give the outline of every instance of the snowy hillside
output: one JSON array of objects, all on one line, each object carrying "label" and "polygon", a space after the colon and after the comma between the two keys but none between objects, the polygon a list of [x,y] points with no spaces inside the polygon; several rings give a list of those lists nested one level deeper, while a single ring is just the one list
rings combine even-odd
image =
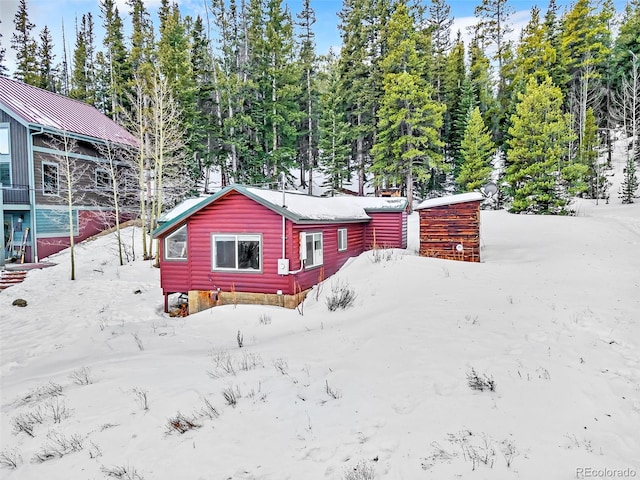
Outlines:
[{"label": "snowy hillside", "polygon": [[[583,478],[581,469],[640,470],[640,204],[620,205],[613,195],[611,205],[582,202],[575,217],[514,216],[503,212],[482,212],[482,264],[472,264],[417,257],[412,250],[386,252],[377,259],[369,252],[353,260],[309,296],[302,311],[256,306],[220,307],[185,318],[170,318],[163,313],[158,271],[140,260],[118,267],[112,237],[103,237],[79,246],[77,281],[70,281],[66,252],[52,258],[59,266],[30,272],[25,282],[0,293],[1,372],[2,376],[0,472],[5,479],[329,479],[539,479]],[[329,313],[325,301],[339,281],[356,292],[354,307]],[[470,388],[472,369],[477,375],[476,387],[493,383],[494,391]],[[412,215],[409,234],[415,250],[417,221]],[[11,304],[17,297],[28,301],[24,309]]]}]

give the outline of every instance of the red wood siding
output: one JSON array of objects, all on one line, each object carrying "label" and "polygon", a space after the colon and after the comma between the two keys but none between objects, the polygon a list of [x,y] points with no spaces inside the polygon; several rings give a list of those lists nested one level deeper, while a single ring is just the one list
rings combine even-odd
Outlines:
[{"label": "red wood siding", "polygon": [[[353,223],[349,224],[324,224],[304,225],[296,224],[292,226],[292,234],[290,238],[292,245],[290,258],[291,270],[300,270],[301,263],[299,256],[300,247],[299,243],[300,233],[305,232],[312,233],[323,232],[323,265],[306,269],[299,273],[291,276],[291,280],[297,282],[299,289],[304,290],[309,288],[337,272],[349,258],[359,255],[365,250],[364,243],[364,232],[367,224],[361,223]],[[338,252],[337,230],[347,228],[347,251]]]},{"label": "red wood siding", "polygon": [[406,248],[407,244],[407,212],[367,212],[372,219],[368,224],[365,233],[364,244],[366,249],[370,249],[376,246],[379,248]]},{"label": "red wood siding", "polygon": [[[419,210],[420,224],[420,255],[424,256],[475,262],[480,262],[480,201],[474,201],[423,209]],[[455,250],[458,243],[464,247],[462,252]]]}]

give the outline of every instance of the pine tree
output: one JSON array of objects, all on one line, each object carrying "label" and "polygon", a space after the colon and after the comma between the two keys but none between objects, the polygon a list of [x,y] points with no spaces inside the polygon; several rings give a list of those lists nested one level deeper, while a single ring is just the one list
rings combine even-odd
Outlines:
[{"label": "pine tree", "polygon": [[[465,49],[461,38],[461,34],[458,30],[457,39],[447,58],[445,76],[443,80],[444,94],[444,102],[446,105],[443,124],[443,139],[446,144],[446,153],[450,160],[454,157],[460,142],[460,138],[456,136],[456,117],[458,113],[463,93],[463,86],[467,76],[465,64]],[[468,105],[463,109],[462,116],[465,117],[468,110]]]},{"label": "pine tree", "polygon": [[350,179],[351,174],[349,162],[350,158],[349,129],[345,114],[342,108],[343,102],[340,89],[340,81],[336,56],[331,50],[325,60],[325,66],[321,74],[323,78],[322,85],[322,91],[320,100],[322,105],[319,135],[319,161],[320,167],[325,177],[324,186],[332,196],[341,189],[344,183]]},{"label": "pine tree", "polygon": [[469,78],[485,123],[492,132],[497,131],[497,108],[495,99],[493,94],[494,88],[494,82],[492,79],[492,70],[489,58],[485,54],[477,39],[473,39],[469,49],[470,64],[469,69]]},{"label": "pine tree", "polygon": [[437,101],[445,102],[445,93],[444,78],[446,74],[448,53],[451,51],[451,27],[453,23],[453,19],[450,12],[450,7],[445,0],[431,0],[431,4],[429,7],[429,13],[428,24],[432,34],[433,53],[434,57],[433,76],[433,83],[435,88]]},{"label": "pine tree", "polygon": [[459,174],[456,179],[456,181],[463,191],[472,191],[478,189],[489,181],[492,172],[491,159],[495,152],[495,145],[491,139],[490,133],[485,125],[478,107],[469,110],[467,125],[461,144],[461,156],[463,160]]},{"label": "pine tree", "polygon": [[636,160],[633,156],[629,156],[626,163],[623,174],[623,181],[621,185],[619,197],[621,198],[623,204],[629,204],[634,203],[634,200],[637,196],[638,187],[640,186],[640,180],[638,179],[637,168],[637,164]]},{"label": "pine tree", "polygon": [[12,38],[11,45],[16,52],[16,68],[14,74],[14,78],[28,84],[35,85],[38,83],[38,73],[36,59],[36,43],[32,36],[31,32],[35,25],[29,21],[26,0],[19,0],[18,9],[15,15],[14,20],[15,31]]},{"label": "pine tree", "polygon": [[[5,65],[5,60],[6,50],[2,45],[2,40],[1,40],[3,35],[0,32],[0,76],[6,76],[7,74],[8,69]],[[0,23],[2,23],[1,19]]]},{"label": "pine tree", "polygon": [[76,35],[76,44],[73,57],[73,66],[71,78],[71,88],[69,93],[69,97],[83,101],[91,105],[95,105],[95,68],[94,49],[93,20],[90,13],[82,16],[80,26],[77,30]]},{"label": "pine tree", "polygon": [[40,33],[40,43],[37,50],[37,59],[39,75],[39,78],[37,86],[53,92],[57,92],[57,70],[54,66],[54,61],[55,55],[53,52],[53,41],[49,30],[47,26],[45,26]]},{"label": "pine tree", "polygon": [[530,79],[523,93],[519,94],[515,113],[512,117],[509,132],[510,137],[506,143],[508,147],[507,154],[508,163],[505,179],[509,184],[513,195],[511,211],[517,212],[552,214],[562,213],[567,201],[560,197],[558,175],[562,167],[563,159],[569,154],[569,142],[575,137],[570,127],[571,121],[570,115],[562,113],[563,98],[560,89],[552,84],[549,78],[539,85],[534,79]]},{"label": "pine tree", "polygon": [[433,99],[433,89],[423,78],[425,56],[418,46],[425,43],[419,38],[424,32],[417,30],[405,4],[398,3],[388,25],[388,40],[389,50],[382,62],[384,74],[383,94],[378,117],[379,129],[372,151],[374,159],[372,169],[376,175],[375,181],[381,186],[399,186],[405,193],[412,207],[414,182],[426,182],[429,178],[430,170],[433,165],[443,169],[441,149],[443,143],[439,137],[438,131],[442,124],[442,116],[446,107]]},{"label": "pine tree", "polygon": [[124,42],[123,23],[114,0],[101,0],[100,5],[103,27],[105,32],[103,40],[104,52],[103,56],[104,72],[106,83],[102,82],[105,88],[106,102],[104,102],[103,111],[114,120],[119,121],[122,117],[122,110],[130,107],[128,102],[127,85],[132,81],[132,71],[127,57],[128,53]]},{"label": "pine tree", "polygon": [[316,75],[317,61],[315,51],[315,35],[313,31],[313,27],[316,21],[315,12],[311,7],[310,0],[304,0],[301,12],[297,16],[301,32],[299,36],[300,49],[299,58],[300,69],[302,74],[301,82],[302,88],[302,95],[299,102],[301,111],[305,112],[301,123],[298,150],[298,161],[300,168],[300,181],[302,186],[307,186],[305,170],[309,172],[308,192],[313,195],[313,169],[316,165],[318,127],[317,122],[318,115]]},{"label": "pine tree", "polygon": [[632,65],[632,55],[640,56],[640,0],[632,0],[626,3],[619,30],[612,53],[612,88],[617,91],[621,90],[623,79],[628,78],[631,73]]},{"label": "pine tree", "polygon": [[464,159],[461,153],[461,146],[470,118],[469,112],[474,111],[478,104],[476,96],[469,78],[465,78],[462,83],[462,87],[459,100],[454,113],[453,111],[453,127],[449,152],[451,157],[453,178],[457,178],[459,174]]}]

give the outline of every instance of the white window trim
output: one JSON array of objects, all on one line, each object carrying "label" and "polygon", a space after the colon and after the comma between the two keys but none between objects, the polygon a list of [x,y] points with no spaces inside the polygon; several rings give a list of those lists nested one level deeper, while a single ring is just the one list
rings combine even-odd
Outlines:
[{"label": "white window trim", "polygon": [[[54,162],[50,162],[42,161],[42,194],[45,196],[60,196],[60,181],[59,164]],[[47,192],[45,188],[45,166],[51,166],[55,167],[56,171],[56,193],[51,193]]]},{"label": "white window trim", "polygon": [[[185,225],[173,232],[164,239],[164,259],[170,261],[188,261],[188,235],[187,226]],[[183,230],[187,231],[187,234],[185,242],[184,251],[184,256],[180,257],[169,257],[168,255],[169,249],[167,243],[171,238]]]},{"label": "white window trim", "polygon": [[5,153],[1,151],[0,152],[0,161],[9,162],[10,162],[11,150],[11,135],[10,124],[8,123],[0,123],[0,130],[6,130],[7,132],[7,152]]},{"label": "white window trim", "polygon": [[[112,190],[113,187],[112,182],[111,174],[110,174],[109,170],[102,168],[97,168],[94,173],[94,180],[95,188],[98,190]],[[105,173],[107,177],[108,183],[107,181],[108,185],[104,186],[99,186],[98,183],[98,173]]]},{"label": "white window trim", "polygon": [[[263,238],[262,234],[254,233],[232,233],[218,232],[211,234],[211,271],[214,272],[249,273],[262,273],[263,269],[263,254],[264,250],[263,243]],[[239,237],[248,237],[253,240],[257,240],[259,243],[259,269],[253,269],[218,267],[215,265],[216,251],[216,237],[235,237],[235,264],[238,265],[238,251],[237,246]]]},{"label": "white window trim", "polygon": [[[339,252],[343,252],[347,250],[348,248],[348,235],[347,228],[342,228],[337,230],[337,242],[338,250]],[[343,243],[343,245],[340,244]]]},{"label": "white window trim", "polygon": [[[300,237],[301,243],[300,241],[301,247],[300,249],[301,253],[301,258],[304,262],[304,268],[309,269],[322,266],[323,264],[323,253],[324,247],[323,232],[302,232]],[[312,236],[312,243],[314,247],[314,258],[315,264],[310,264],[306,263],[307,254],[306,241],[308,236]],[[316,243],[316,239],[319,235],[320,241],[320,248],[319,250],[315,248]]]}]

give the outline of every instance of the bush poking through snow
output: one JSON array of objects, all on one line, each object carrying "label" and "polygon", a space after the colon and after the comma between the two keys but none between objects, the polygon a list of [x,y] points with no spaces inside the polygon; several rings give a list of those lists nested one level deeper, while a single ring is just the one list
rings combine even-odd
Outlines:
[{"label": "bush poking through snow", "polygon": [[204,407],[200,409],[199,415],[202,417],[207,417],[212,420],[219,417],[219,413],[217,409],[213,406],[209,400],[205,398],[204,401]]},{"label": "bush poking through snow", "polygon": [[134,467],[130,466],[116,466],[108,467],[102,466],[101,470],[107,477],[111,477],[116,478],[120,480],[144,480],[141,474],[138,473]]},{"label": "bush poking through snow", "polygon": [[214,379],[226,376],[233,375],[235,376],[237,371],[247,371],[255,369],[260,366],[264,365],[259,355],[248,352],[244,352],[241,359],[239,359],[228,352],[224,351],[216,352],[211,355],[215,367],[207,372],[210,377]]},{"label": "bush poking through snow", "polygon": [[0,452],[0,466],[12,469],[17,469],[18,465],[22,463],[22,458],[18,451],[14,449],[8,449]]},{"label": "bush poking through snow", "polygon": [[83,438],[76,434],[67,437],[56,432],[50,432],[47,436],[49,441],[41,447],[39,451],[33,456],[33,462],[42,463],[56,458],[60,458],[71,453],[83,450]]},{"label": "bush poking through snow", "polygon": [[238,399],[242,397],[238,388],[238,387],[229,386],[222,391],[223,398],[224,398],[226,403],[231,406],[235,408],[237,404]]},{"label": "bush poking through snow", "polygon": [[91,369],[85,366],[71,373],[69,377],[72,381],[78,385],[88,385],[94,383],[91,374]]},{"label": "bush poking through snow", "polygon": [[362,459],[355,467],[348,469],[345,473],[343,480],[373,480],[375,477],[375,471],[372,465],[368,462]]},{"label": "bush poking through snow", "polygon": [[44,406],[45,410],[54,423],[61,423],[65,419],[69,418],[73,411],[67,408],[65,401],[60,401],[58,397],[56,397],[49,400]]},{"label": "bush poking through snow", "polygon": [[519,453],[512,439],[507,438],[501,442],[501,450],[505,460],[507,468],[510,468],[513,462],[514,457],[518,456]]},{"label": "bush poking through snow", "polygon": [[190,430],[202,427],[196,422],[195,418],[189,418],[178,412],[175,417],[169,418],[167,424],[167,433],[170,434],[174,432],[178,432],[179,434],[183,434]]},{"label": "bush poking through snow", "polygon": [[270,325],[272,321],[271,316],[267,314],[261,314],[259,317],[259,324],[262,325]]},{"label": "bush poking through snow", "polygon": [[334,399],[338,399],[342,397],[342,395],[341,391],[337,389],[331,388],[329,384],[328,385],[328,380],[325,380],[325,388],[327,395]]},{"label": "bush poking through snow", "polygon": [[331,294],[326,299],[326,304],[329,311],[335,311],[339,309],[346,309],[354,305],[356,297],[355,290],[349,286],[347,282],[343,283],[339,281],[332,283],[331,290]]},{"label": "bush poking through snow", "polygon": [[470,372],[467,373],[467,379],[468,385],[471,389],[475,390],[484,391],[486,390],[491,391],[495,391],[496,385],[494,380],[492,376],[490,377],[485,374],[479,375],[473,367]]},{"label": "bush poking through snow", "polygon": [[132,391],[141,409],[147,411],[149,410],[148,391],[136,387]]},{"label": "bush poking through snow", "polygon": [[44,423],[45,418],[39,405],[37,408],[29,412],[20,414],[15,417],[11,421],[15,434],[22,432],[31,437],[35,436],[33,432],[34,425]]},{"label": "bush poking through snow", "polygon": [[22,403],[25,404],[40,401],[47,398],[52,397],[56,397],[62,395],[62,386],[53,382],[50,382],[42,386],[38,387],[33,390],[28,394],[22,398]]},{"label": "bush poking through snow", "polygon": [[244,345],[244,338],[240,330],[238,330],[237,335],[237,343],[239,348],[242,348]]}]

